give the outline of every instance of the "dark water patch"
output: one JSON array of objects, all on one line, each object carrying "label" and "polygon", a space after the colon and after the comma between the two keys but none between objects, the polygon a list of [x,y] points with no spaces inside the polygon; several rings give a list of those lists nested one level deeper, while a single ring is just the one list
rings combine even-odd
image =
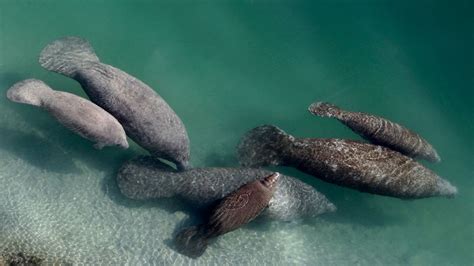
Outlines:
[{"label": "dark water patch", "polygon": [[0,266],[29,266],[52,265],[56,265],[69,266],[73,264],[65,260],[51,257],[48,256],[31,254],[24,252],[14,252],[0,251]]},{"label": "dark water patch", "polygon": [[15,254],[10,254],[0,255],[0,265],[19,266],[38,266],[42,264],[43,260],[43,259],[33,256],[28,256],[20,252]]}]

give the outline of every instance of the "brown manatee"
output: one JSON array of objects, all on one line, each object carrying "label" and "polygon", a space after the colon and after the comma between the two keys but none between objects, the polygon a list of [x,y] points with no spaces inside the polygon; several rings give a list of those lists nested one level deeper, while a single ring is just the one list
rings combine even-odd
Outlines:
[{"label": "brown manatee", "polygon": [[110,114],[90,101],[70,93],[52,90],[47,84],[39,80],[33,79],[27,79],[13,85],[7,92],[7,98],[12,101],[37,106],[47,111],[59,122],[67,128],[81,136],[97,143],[93,146],[99,149],[105,146],[119,146],[123,148],[128,148],[127,138],[124,130],[120,123]]},{"label": "brown manatee", "polygon": [[175,239],[176,246],[179,252],[192,258],[196,258],[202,255],[206,249],[209,240],[229,232],[235,230],[253,220],[268,206],[277,185],[280,174],[274,173],[260,180],[256,180],[248,183],[242,186],[221,200],[211,212],[204,224],[187,228],[178,233]]},{"label": "brown manatee", "polygon": [[441,160],[435,149],[426,140],[416,133],[398,124],[383,118],[369,114],[360,112],[354,112],[343,110],[336,106],[328,103],[321,102],[317,102],[310,105],[308,109],[312,114],[323,117],[334,117],[355,132],[374,144],[384,146],[400,152],[411,157],[424,159],[433,162],[438,162]]},{"label": "brown manatee", "polygon": [[109,112],[122,124],[128,136],[154,156],[169,160],[176,164],[178,169],[185,169],[188,165],[190,149],[188,136],[182,121],[172,109],[156,92],[143,82],[121,70],[109,65],[100,62],[93,49],[86,40],[76,37],[66,37],[49,43],[40,54],[39,62],[42,67],[69,77],[79,82],[91,100]]},{"label": "brown manatee", "polygon": [[[183,200],[194,207],[202,210],[207,209],[221,199],[245,184],[272,174],[272,172],[263,169],[218,167],[195,168],[178,172],[160,161],[149,156],[140,156],[124,163],[118,172],[116,181],[122,194],[129,198],[137,200],[148,200],[175,197]],[[271,219],[286,221],[317,216],[324,213],[336,211],[336,207],[323,194],[318,192],[311,186],[293,177],[280,175],[279,182],[268,207],[264,212],[264,216]]]},{"label": "brown manatee", "polygon": [[445,180],[413,159],[398,152],[385,147],[357,141],[337,139],[304,138],[298,139],[286,133],[275,126],[265,125],[253,129],[244,136],[238,147],[238,155],[240,162],[243,166],[252,167],[270,165],[278,165],[291,166],[328,182],[365,192],[401,198],[410,199],[438,196],[452,197],[457,193],[457,189]]}]

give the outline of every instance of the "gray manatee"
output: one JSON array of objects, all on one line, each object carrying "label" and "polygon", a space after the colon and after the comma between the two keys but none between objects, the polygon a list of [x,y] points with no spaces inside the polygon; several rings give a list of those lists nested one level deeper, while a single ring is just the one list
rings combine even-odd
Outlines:
[{"label": "gray manatee", "polygon": [[[117,179],[118,186],[122,194],[132,199],[143,200],[176,197],[183,199],[198,207],[207,207],[219,200],[246,183],[271,175],[273,172],[262,169],[244,168],[196,168],[180,172],[176,172],[170,167],[149,156],[140,156],[125,163],[118,172]],[[276,189],[268,207],[263,215],[273,219],[288,221],[300,218],[316,216],[326,212],[334,212],[336,208],[324,195],[318,192],[312,187],[292,177],[281,175]]]},{"label": "gray manatee", "polygon": [[328,103],[318,102],[310,105],[308,109],[312,114],[323,117],[334,117],[355,132],[374,144],[384,146],[392,149],[411,157],[424,159],[433,162],[440,162],[441,160],[438,154],[429,142],[416,133],[398,124],[383,118],[365,113],[359,112],[352,112],[343,110],[336,106]]},{"label": "gray manatee", "polygon": [[66,37],[52,42],[44,48],[40,55],[39,62],[45,69],[62,74],[78,81],[90,99],[113,115],[123,126],[128,136],[154,156],[169,160],[176,164],[178,169],[184,169],[188,166],[189,156],[189,140],[185,127],[181,120],[168,104],[152,89],[141,81],[119,69],[100,62],[89,43],[85,40],[77,37]]},{"label": "gray manatee", "polygon": [[99,149],[105,146],[119,146],[126,149],[128,146],[127,138],[124,130],[120,123],[110,114],[95,104],[85,99],[70,93],[57,91],[52,89],[42,81],[34,79],[27,79],[13,85],[7,92],[7,98],[12,101],[37,106],[49,112],[58,121],[67,128],[81,136],[97,143],[93,146]]},{"label": "gray manatee", "polygon": [[413,159],[393,150],[380,146],[362,142],[341,139],[295,138],[277,127],[269,125],[264,125],[251,130],[241,140],[238,147],[238,155],[241,166],[252,167],[268,165],[278,165],[291,166],[328,182],[365,192],[401,198],[410,199],[438,196],[454,197],[458,189]]}]

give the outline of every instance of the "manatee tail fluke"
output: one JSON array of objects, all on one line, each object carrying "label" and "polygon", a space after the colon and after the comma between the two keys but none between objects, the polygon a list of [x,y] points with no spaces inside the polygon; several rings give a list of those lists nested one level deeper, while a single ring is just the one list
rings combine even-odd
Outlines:
[{"label": "manatee tail fluke", "polygon": [[281,155],[281,151],[293,141],[293,137],[277,127],[269,125],[264,125],[255,128],[246,133],[239,143],[237,150],[239,162],[242,166],[251,167],[255,167],[269,165],[278,165],[282,163]]},{"label": "manatee tail fluke", "polygon": [[119,170],[117,176],[117,184],[122,194],[131,199],[140,200],[167,198],[175,196],[179,192],[180,186],[180,180],[179,176],[175,175],[173,168],[150,156],[140,156],[124,163]]},{"label": "manatee tail fluke", "polygon": [[28,104],[36,106],[41,106],[43,97],[48,94],[54,91],[51,88],[43,82],[39,80],[33,79],[28,79],[19,82],[15,84],[10,88],[8,89],[7,94],[7,98],[12,101],[20,103]]},{"label": "manatee tail fluke", "polygon": [[341,112],[341,109],[334,105],[329,103],[323,102],[315,102],[308,107],[308,111],[310,112],[314,115],[322,117],[339,117]]},{"label": "manatee tail fluke", "polygon": [[208,245],[208,240],[204,231],[201,226],[193,226],[183,230],[176,235],[174,242],[175,246],[178,251],[182,254],[194,259],[200,257],[205,251]]},{"label": "manatee tail fluke", "polygon": [[449,183],[448,181],[441,178],[440,177],[437,181],[437,187],[439,195],[442,196],[449,198],[453,198],[457,195],[458,191],[456,187]]},{"label": "manatee tail fluke", "polygon": [[77,70],[93,62],[98,62],[99,60],[90,44],[85,40],[78,37],[66,37],[54,41],[46,46],[40,54],[39,61],[40,65],[46,69],[55,72],[71,77],[74,75]]}]

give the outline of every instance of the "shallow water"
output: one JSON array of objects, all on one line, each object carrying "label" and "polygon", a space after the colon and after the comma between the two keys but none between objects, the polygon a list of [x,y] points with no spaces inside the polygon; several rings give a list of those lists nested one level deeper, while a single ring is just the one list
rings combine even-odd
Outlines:
[{"label": "shallow water", "polygon": [[112,147],[97,152],[89,141],[80,138],[61,126],[47,114],[29,106],[12,103],[0,96],[0,252],[20,252],[73,263],[102,264],[242,264],[385,265],[473,265],[474,227],[473,137],[474,72],[473,5],[467,1],[438,3],[340,2],[336,4],[307,2],[235,1],[173,2],[137,1],[10,1],[0,0],[0,89],[3,95],[14,82],[31,77],[43,80],[54,88],[86,96],[75,81],[42,69],[37,62],[38,53],[50,41],[66,35],[82,36],[91,42],[102,61],[122,69],[151,85],[174,109],[186,125],[192,144],[192,165],[197,166],[236,166],[235,145],[247,130],[262,124],[275,124],[293,135],[303,137],[334,137],[360,139],[335,120],[313,117],[305,109],[314,100],[329,101],[348,109],[369,112],[387,117],[417,131],[435,146],[443,160],[440,164],[423,163],[459,188],[459,195],[454,199],[434,198],[410,201],[366,194],[328,184],[289,168],[275,168],[310,183],[338,206],[336,213],[293,223],[257,221],[243,228],[223,236],[200,259],[192,261],[168,247],[172,234],[193,216],[187,207],[173,200],[145,203],[130,201],[119,194],[114,181],[115,172],[124,161],[145,152],[134,144],[126,152]]}]

